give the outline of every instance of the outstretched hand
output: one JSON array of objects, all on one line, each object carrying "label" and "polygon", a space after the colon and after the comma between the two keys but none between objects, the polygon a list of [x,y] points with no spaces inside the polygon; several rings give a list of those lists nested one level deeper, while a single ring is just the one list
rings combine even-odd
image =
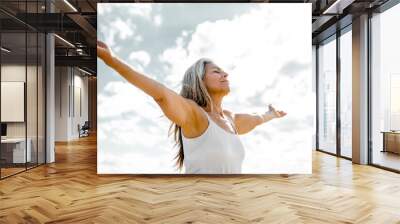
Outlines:
[{"label": "outstretched hand", "polygon": [[109,63],[112,59],[113,58],[113,54],[111,50],[104,42],[97,40],[97,56],[102,59],[105,63]]},{"label": "outstretched hand", "polygon": [[279,110],[276,110],[270,103],[269,106],[269,113],[271,113],[274,118],[280,118],[285,116],[286,114],[287,116],[287,113],[283,111]]}]

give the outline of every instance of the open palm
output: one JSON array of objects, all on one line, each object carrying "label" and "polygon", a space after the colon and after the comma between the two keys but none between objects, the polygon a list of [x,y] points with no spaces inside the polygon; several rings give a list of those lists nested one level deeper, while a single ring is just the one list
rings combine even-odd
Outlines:
[{"label": "open palm", "polygon": [[97,41],[97,56],[102,59],[106,63],[110,61],[113,56],[113,54],[111,50],[105,43],[101,41]]}]

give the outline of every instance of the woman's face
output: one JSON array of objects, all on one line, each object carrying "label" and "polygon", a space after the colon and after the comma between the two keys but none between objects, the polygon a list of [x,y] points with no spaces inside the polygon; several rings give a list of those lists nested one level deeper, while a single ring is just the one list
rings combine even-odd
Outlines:
[{"label": "woman's face", "polygon": [[210,94],[221,94],[226,95],[228,94],[230,90],[228,78],[228,74],[226,73],[219,67],[213,63],[209,63],[207,64],[206,65],[206,72],[203,80],[207,89]]}]

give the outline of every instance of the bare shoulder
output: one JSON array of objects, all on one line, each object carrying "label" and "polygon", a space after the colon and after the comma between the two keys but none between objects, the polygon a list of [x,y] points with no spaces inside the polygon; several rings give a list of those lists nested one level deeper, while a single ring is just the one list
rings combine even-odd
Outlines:
[{"label": "bare shoulder", "polygon": [[197,113],[201,112],[201,108],[200,107],[196,102],[191,99],[184,98],[184,99],[190,107],[194,113]]},{"label": "bare shoulder", "polygon": [[199,105],[194,101],[191,99],[184,98],[184,100],[192,106],[194,107]]}]

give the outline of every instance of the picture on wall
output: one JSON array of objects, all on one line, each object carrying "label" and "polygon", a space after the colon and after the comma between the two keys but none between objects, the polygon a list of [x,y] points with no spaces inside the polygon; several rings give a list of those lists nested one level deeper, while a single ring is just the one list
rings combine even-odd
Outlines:
[{"label": "picture on wall", "polygon": [[25,89],[25,82],[11,81],[13,82],[1,81],[1,108],[5,108],[1,110],[1,122],[24,122],[24,111]]},{"label": "picture on wall", "polygon": [[98,174],[311,174],[312,135],[315,124],[315,96],[312,91],[311,38],[311,4],[219,3],[98,3],[97,57],[98,91],[98,139],[97,168]]}]

